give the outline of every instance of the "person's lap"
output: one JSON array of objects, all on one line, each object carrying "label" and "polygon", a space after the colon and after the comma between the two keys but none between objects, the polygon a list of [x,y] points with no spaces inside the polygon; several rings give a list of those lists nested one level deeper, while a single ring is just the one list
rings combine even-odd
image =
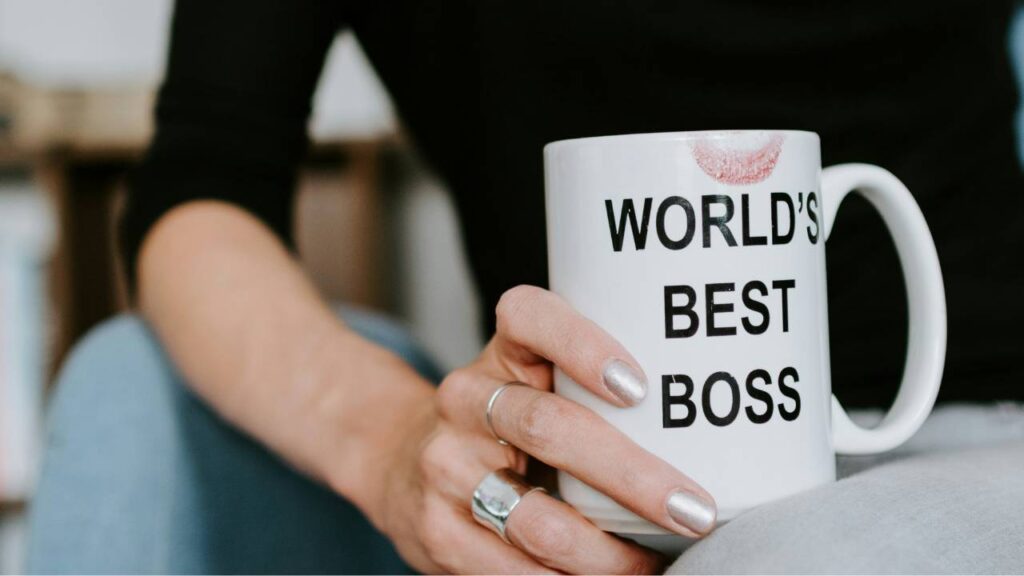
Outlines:
[{"label": "person's lap", "polygon": [[[145,325],[134,317],[121,317],[92,332],[77,348],[62,371],[51,410],[48,453],[32,512],[28,570],[35,572],[402,572],[407,570],[388,542],[347,502],[296,474],[252,441],[227,426],[187,391]],[[1016,408],[943,408],[909,444],[880,465],[877,459],[840,459],[840,469],[848,473],[873,466],[840,482],[750,511],[690,548],[672,567],[670,572],[1011,572],[1024,566],[1024,412]],[[370,316],[347,314],[345,319],[363,334],[396,350],[432,378],[440,376],[399,328]]]}]

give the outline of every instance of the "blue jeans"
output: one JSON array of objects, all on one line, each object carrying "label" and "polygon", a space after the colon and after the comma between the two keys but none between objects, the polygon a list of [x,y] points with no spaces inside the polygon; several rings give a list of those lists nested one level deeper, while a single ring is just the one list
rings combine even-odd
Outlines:
[{"label": "blue jeans", "polygon": [[[404,573],[410,572],[386,539],[350,503],[299,475],[252,440],[228,426],[188,391],[146,324],[136,316],[122,316],[97,327],[78,344],[61,372],[51,406],[46,455],[38,489],[31,511],[27,570],[36,573]],[[365,336],[397,352],[425,376],[437,381],[441,374],[400,328],[378,317],[350,310],[342,313],[347,323]]]},{"label": "blue jeans", "polygon": [[[30,515],[29,571],[51,573],[298,573],[401,573],[409,571],[388,543],[353,506],[287,468],[276,457],[228,426],[188,392],[143,321],[126,315],[92,331],[77,347],[61,373],[50,416],[50,438],[41,482]],[[673,573],[977,573],[1007,573],[1024,571],[1024,406],[1016,404],[939,407],[913,440],[883,456],[839,458],[841,481],[748,511],[687,550],[669,570]],[[440,374],[400,329],[378,318],[347,311],[344,319],[365,336],[395,350],[427,377],[437,380]],[[862,413],[854,416],[868,420],[878,414]]]}]

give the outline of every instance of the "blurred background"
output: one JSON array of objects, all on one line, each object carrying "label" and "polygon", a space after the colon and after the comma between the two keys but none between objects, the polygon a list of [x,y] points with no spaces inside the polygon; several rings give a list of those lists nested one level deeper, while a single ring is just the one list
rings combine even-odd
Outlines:
[{"label": "blurred background", "polygon": [[[114,246],[114,230],[126,171],[143,152],[151,131],[150,111],[163,68],[172,0],[0,0],[0,574],[18,571],[24,543],[24,511],[31,494],[41,443],[42,417],[48,384],[74,341],[95,324],[128,306]],[[452,367],[474,358],[481,344],[476,296],[467,273],[449,199],[405,143],[390,102],[353,35],[338,36],[317,91],[311,128],[314,144],[302,174],[296,214],[297,242],[305,265],[329,299],[386,311],[402,320],[442,363]]]},{"label": "blurred background", "polygon": [[[73,342],[94,325],[128,306],[114,244],[114,226],[122,196],[124,174],[144,151],[151,131],[150,111],[162,71],[173,0],[0,0],[0,574],[18,572],[24,544],[24,513],[30,499],[38,463],[47,388]],[[455,366],[474,358],[481,343],[477,298],[466,269],[450,203],[443,190],[405,140],[388,97],[352,34],[337,37],[316,95],[311,131],[315,142],[303,170],[295,219],[301,259],[328,298],[388,312],[401,320],[444,365]],[[1019,72],[1024,55],[1024,16],[1019,14],[1009,41]]]}]

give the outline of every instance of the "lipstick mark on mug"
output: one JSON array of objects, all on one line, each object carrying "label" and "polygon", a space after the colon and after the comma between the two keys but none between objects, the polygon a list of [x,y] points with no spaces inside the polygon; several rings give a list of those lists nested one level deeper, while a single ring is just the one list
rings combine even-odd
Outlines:
[{"label": "lipstick mark on mug", "polygon": [[774,170],[781,152],[784,134],[770,134],[766,140],[755,147],[736,148],[735,141],[720,141],[713,138],[704,138],[694,141],[691,146],[694,159],[704,173],[719,182],[732,185],[746,185],[760,182],[768,178]]}]

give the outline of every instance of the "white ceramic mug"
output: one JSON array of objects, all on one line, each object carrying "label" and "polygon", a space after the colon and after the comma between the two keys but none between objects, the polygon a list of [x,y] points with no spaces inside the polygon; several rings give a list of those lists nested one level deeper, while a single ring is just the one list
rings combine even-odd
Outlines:
[{"label": "white ceramic mug", "polygon": [[[907,440],[929,415],[940,385],[946,342],[945,298],[937,254],[923,215],[907,188],[888,171],[872,165],[850,164],[821,169],[819,136],[811,132],[758,130],[642,134],[557,141],[544,147],[550,288],[620,341],[636,358],[650,380],[647,398],[634,408],[617,408],[603,402],[558,371],[555,392],[591,408],[642,446],[693,478],[717,499],[720,520],[727,520],[745,509],[835,480],[835,454],[865,454],[888,450]],[[902,385],[892,408],[877,428],[865,429],[853,424],[831,393],[824,245],[841,201],[850,191],[858,191],[877,208],[892,234],[903,270],[909,302],[909,349]],[[558,485],[563,498],[606,531],[635,534],[665,533],[563,472]]]}]

